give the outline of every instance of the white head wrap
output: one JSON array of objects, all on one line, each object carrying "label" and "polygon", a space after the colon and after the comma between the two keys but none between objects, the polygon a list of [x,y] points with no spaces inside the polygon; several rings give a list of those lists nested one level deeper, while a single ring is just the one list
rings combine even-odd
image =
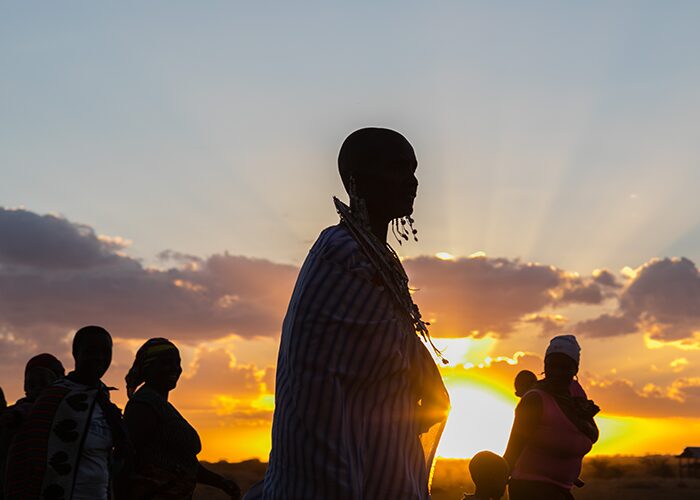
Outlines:
[{"label": "white head wrap", "polygon": [[564,335],[560,335],[555,337],[551,340],[546,352],[545,356],[554,353],[562,353],[573,359],[578,365],[580,361],[580,353],[581,349],[574,335],[570,334],[566,334]]}]

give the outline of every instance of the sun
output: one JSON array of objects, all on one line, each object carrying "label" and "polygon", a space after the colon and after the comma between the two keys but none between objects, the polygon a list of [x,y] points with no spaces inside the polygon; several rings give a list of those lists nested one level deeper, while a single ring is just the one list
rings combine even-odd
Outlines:
[{"label": "sun", "polygon": [[469,458],[480,450],[489,450],[499,454],[504,453],[513,420],[514,410],[517,401],[514,396],[509,396],[504,389],[492,386],[480,380],[462,379],[450,383],[448,387],[452,408],[437,452],[438,456],[446,458]]}]

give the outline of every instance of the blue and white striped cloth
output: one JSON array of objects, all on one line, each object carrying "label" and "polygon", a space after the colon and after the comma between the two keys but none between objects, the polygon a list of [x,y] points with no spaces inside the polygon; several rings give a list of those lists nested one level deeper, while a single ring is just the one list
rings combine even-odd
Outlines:
[{"label": "blue and white striped cloth", "polygon": [[269,467],[260,494],[251,493],[245,498],[335,500],[428,499],[428,471],[434,449],[424,451],[420,436],[435,420],[423,416],[419,400],[426,401],[425,391],[445,391],[438,370],[424,345],[383,286],[372,266],[345,227],[341,224],[324,230],[312,248],[300,272],[283,325],[276,376],[276,396]]}]

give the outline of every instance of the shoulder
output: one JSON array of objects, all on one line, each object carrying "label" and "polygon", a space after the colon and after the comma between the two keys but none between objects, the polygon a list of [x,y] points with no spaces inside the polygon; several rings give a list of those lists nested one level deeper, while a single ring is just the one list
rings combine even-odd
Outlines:
[{"label": "shoulder", "polygon": [[338,224],[327,228],[321,232],[312,249],[312,252],[327,260],[340,262],[346,260],[348,256],[352,255],[360,251],[359,246],[346,227],[342,224]]},{"label": "shoulder", "polygon": [[523,411],[536,410],[542,407],[543,403],[543,398],[547,396],[545,392],[538,389],[531,389],[523,396],[516,409],[521,412]]},{"label": "shoulder", "polygon": [[125,410],[125,414],[133,415],[148,412],[158,415],[162,412],[166,402],[156,393],[145,386],[142,386],[139,390],[134,393],[127,403]]},{"label": "shoulder", "polygon": [[325,229],[320,235],[310,253],[326,264],[330,264],[336,267],[369,280],[373,282],[375,272],[374,268],[358,243],[345,226],[342,223]]}]

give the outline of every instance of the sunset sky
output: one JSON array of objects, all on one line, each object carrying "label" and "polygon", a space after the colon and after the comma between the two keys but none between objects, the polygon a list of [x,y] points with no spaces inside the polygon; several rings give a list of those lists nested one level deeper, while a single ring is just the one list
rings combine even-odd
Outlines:
[{"label": "sunset sky", "polygon": [[583,348],[579,381],[603,410],[599,422],[603,436],[592,452],[608,454],[677,453],[689,445],[700,446],[700,127],[699,3],[695,2],[434,2],[277,2],[154,2],[4,3],[0,9],[0,384],[11,402],[21,396],[23,365],[34,353],[52,351],[71,369],[70,340],[78,326],[100,323],[115,337],[115,357],[105,381],[119,388],[112,396],[123,407],[126,401],[123,379],[137,349],[148,337],[167,336],[182,349],[184,375],[171,400],[200,432],[205,460],[267,458],[280,326],[298,269],[320,230],[337,222],[331,196],[345,197],[336,169],[337,150],[347,134],[364,125],[385,126],[402,132],[416,148],[420,186],[414,214],[420,241],[398,248],[434,337],[451,363],[442,369],[454,405],[440,455],[466,457],[483,448],[503,453],[515,404],[511,381],[520,368],[541,372],[543,353],[552,335],[575,331]]}]

